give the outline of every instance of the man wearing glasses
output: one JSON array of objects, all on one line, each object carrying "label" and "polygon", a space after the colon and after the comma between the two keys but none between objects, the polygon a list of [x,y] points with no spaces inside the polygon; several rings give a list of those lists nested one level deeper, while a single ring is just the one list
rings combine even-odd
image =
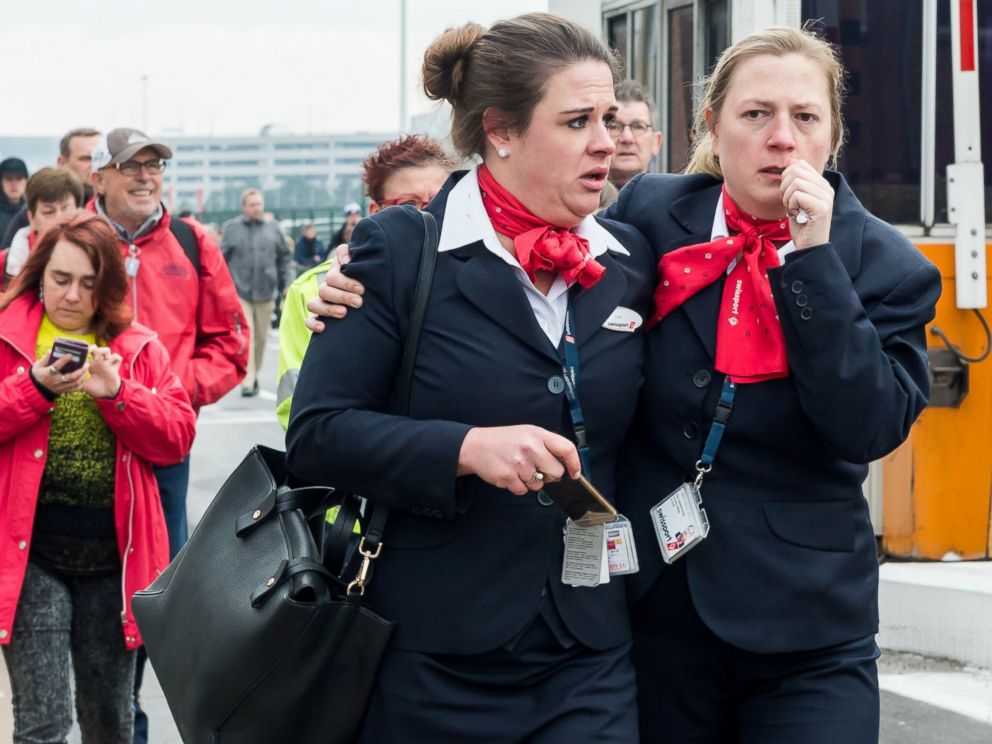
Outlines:
[{"label": "man wearing glasses", "polygon": [[[161,203],[164,170],[173,153],[170,148],[135,129],[117,128],[102,137],[93,150],[91,182],[96,196],[87,207],[103,216],[118,234],[128,276],[133,320],[154,329],[170,354],[172,368],[183,382],[194,408],[215,402],[241,381],[245,374],[249,347],[246,322],[233,282],[217,245],[200,226],[172,218]],[[189,457],[177,464],[154,468],[167,524],[171,559],[187,540],[186,501],[189,477]],[[140,655],[135,680],[136,711],[135,742],[147,742],[147,720],[137,704],[144,659]]]},{"label": "man wearing glasses", "polygon": [[616,117],[608,127],[616,144],[616,150],[612,158],[608,179],[618,190],[636,174],[649,171],[650,163],[659,151],[662,143],[662,132],[654,127],[654,105],[645,87],[633,80],[626,80],[615,86],[615,95],[619,106]]}]

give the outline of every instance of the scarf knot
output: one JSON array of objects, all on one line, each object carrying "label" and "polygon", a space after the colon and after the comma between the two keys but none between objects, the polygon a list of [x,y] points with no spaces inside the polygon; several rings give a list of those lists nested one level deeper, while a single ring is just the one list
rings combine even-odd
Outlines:
[{"label": "scarf knot", "polygon": [[768,270],[780,265],[776,243],[790,240],[788,222],[784,217],[778,220],[764,220],[743,214],[724,189],[723,204],[728,230],[735,234],[704,243],[683,247],[665,254],[658,264],[659,283],[655,292],[655,311],[650,323],[654,325],[698,292],[726,275],[718,318],[715,369],[728,375],[736,383],[748,383],[786,377],[788,369],[784,336],[769,282]]},{"label": "scarf knot", "polygon": [[592,257],[587,240],[570,229],[550,224],[540,219],[496,181],[486,166],[482,164],[477,173],[484,206],[495,230],[513,239],[516,258],[532,282],[536,282],[537,271],[559,272],[568,285],[578,282],[584,289],[593,286],[605,274],[605,267]]}]

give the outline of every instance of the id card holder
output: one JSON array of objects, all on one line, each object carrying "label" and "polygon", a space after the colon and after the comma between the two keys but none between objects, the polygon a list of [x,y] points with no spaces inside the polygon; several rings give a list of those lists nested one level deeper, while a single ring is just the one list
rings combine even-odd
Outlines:
[{"label": "id card holder", "polygon": [[619,515],[617,519],[604,525],[604,534],[609,572],[610,576],[633,574],[639,571],[639,563],[630,522],[626,517]]},{"label": "id card holder", "polygon": [[654,527],[665,564],[672,564],[704,539],[709,531],[709,522],[705,511],[701,505],[702,501],[700,491],[694,483],[684,483],[649,510]]},{"label": "id card holder", "polygon": [[562,583],[574,587],[593,587],[609,582],[610,578],[606,557],[606,544],[603,524],[579,525],[568,518],[564,532],[564,552],[562,568]]}]

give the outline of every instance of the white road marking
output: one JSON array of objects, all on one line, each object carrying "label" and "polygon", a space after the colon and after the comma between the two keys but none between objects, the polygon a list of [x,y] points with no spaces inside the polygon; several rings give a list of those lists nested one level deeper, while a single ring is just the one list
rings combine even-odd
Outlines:
[{"label": "white road marking", "polygon": [[977,669],[958,672],[914,672],[902,674],[879,674],[880,689],[966,716],[987,724],[992,724],[992,672]]}]

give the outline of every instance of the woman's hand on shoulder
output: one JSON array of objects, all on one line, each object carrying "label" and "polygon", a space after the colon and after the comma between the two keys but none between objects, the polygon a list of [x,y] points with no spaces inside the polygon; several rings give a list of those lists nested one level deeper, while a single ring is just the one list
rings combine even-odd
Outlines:
[{"label": "woman's hand on shoulder", "polygon": [[[824,176],[804,160],[793,160],[783,172],[780,187],[784,205],[790,220],[790,232],[797,249],[801,249],[824,244],[829,241],[834,195],[834,190]],[[800,208],[805,212],[807,221],[800,223]]]},{"label": "woman's hand on shoulder", "polygon": [[325,327],[323,318],[339,319],[345,317],[348,307],[361,308],[364,285],[346,277],[339,268],[350,261],[349,245],[345,243],[335,248],[333,264],[318,289],[318,296],[307,302],[307,308],[314,315],[307,319],[306,326],[312,333],[321,333]]},{"label": "woman's hand on shoulder", "polygon": [[[502,427],[479,427],[471,429],[465,437],[459,454],[458,475],[475,475],[494,486],[507,489],[516,495],[523,495],[531,491],[539,491],[546,480],[560,480],[566,472],[571,477],[577,477],[581,470],[579,455],[573,442],[562,436],[536,426],[527,425]],[[535,477],[539,471],[545,477],[540,480]]]},{"label": "woman's hand on shoulder", "polygon": [[111,399],[116,397],[120,391],[121,381],[119,370],[122,360],[122,355],[113,352],[107,347],[99,347],[91,344],[90,351],[92,359],[89,368],[90,376],[85,382],[83,389],[94,398],[104,398]]},{"label": "woman's hand on shoulder", "polygon": [[72,358],[64,355],[53,363],[49,363],[49,355],[47,354],[35,362],[31,368],[30,373],[35,383],[54,395],[79,391],[84,388],[85,378],[90,366],[88,361],[81,369],[65,374],[62,369],[71,362]]}]

